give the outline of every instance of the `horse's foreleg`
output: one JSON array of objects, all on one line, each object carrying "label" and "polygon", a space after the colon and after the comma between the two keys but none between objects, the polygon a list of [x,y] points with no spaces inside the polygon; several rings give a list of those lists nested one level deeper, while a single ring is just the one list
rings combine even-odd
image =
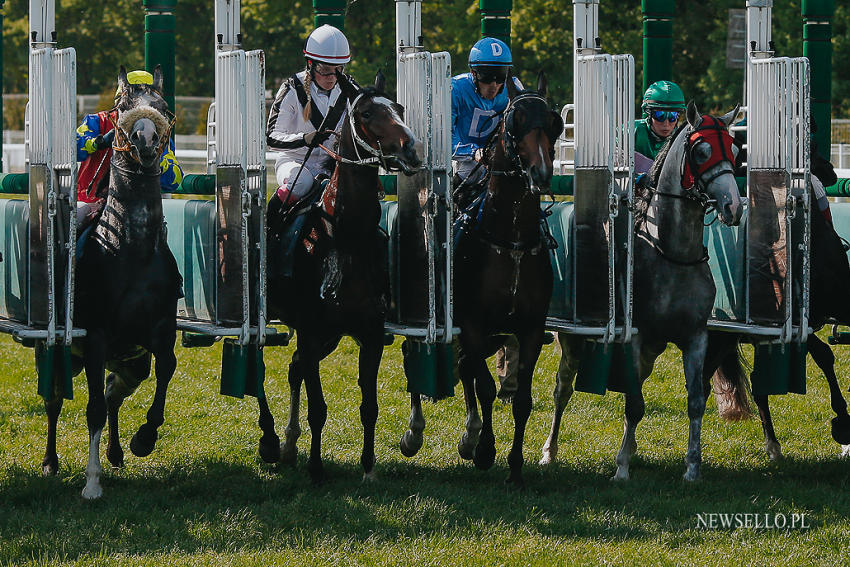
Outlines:
[{"label": "horse's foreleg", "polygon": [[572,340],[568,334],[558,332],[557,336],[561,349],[561,356],[556,377],[556,383],[553,394],[554,402],[554,413],[549,435],[542,449],[541,465],[549,464],[556,459],[559,447],[558,441],[561,422],[563,413],[574,391],[573,386],[576,373],[578,366],[579,358],[573,351],[573,346],[578,346],[581,342]]},{"label": "horse's foreleg", "polygon": [[302,432],[299,421],[300,419],[300,409],[301,387],[303,379],[299,363],[300,353],[296,350],[289,366],[288,379],[290,391],[290,407],[288,423],[285,429],[285,439],[280,448],[280,459],[281,463],[291,466],[295,466],[297,459],[297,441]]},{"label": "horse's foreleg", "polygon": [[840,389],[834,368],[835,360],[834,354],[828,345],[820,340],[816,335],[810,334],[807,343],[809,353],[824,373],[829,386],[831,407],[836,415],[831,422],[831,433],[834,440],[841,445],[850,445],[850,416],[847,411],[847,404]]},{"label": "horse's foreleg", "polygon": [[532,407],[532,400],[531,393],[533,372],[542,347],[544,328],[542,319],[539,327],[522,334],[519,341],[519,362],[517,375],[518,385],[516,394],[513,401],[512,410],[514,421],[514,434],[511,449],[508,456],[508,461],[510,472],[507,482],[518,488],[523,486],[522,469],[524,462],[523,452],[524,436],[527,423]]},{"label": "horse's foreleg", "polygon": [[638,394],[625,394],[624,429],[624,433],[620,448],[616,456],[617,471],[611,480],[616,481],[624,481],[629,479],[629,469],[631,456],[636,452],[637,446],[635,433],[638,425],[645,413],[645,403],[642,391],[643,384],[651,373],[656,358],[664,350],[663,345],[660,350],[644,351],[641,347],[641,341],[639,337],[633,340],[632,347],[636,355],[634,359],[638,361]]},{"label": "horse's foreleg", "polygon": [[493,412],[493,406],[496,396],[496,389],[495,382],[483,356],[476,359],[479,363],[478,370],[475,374],[475,392],[481,408],[481,434],[477,445],[474,450],[473,461],[476,467],[482,470],[487,470],[494,464],[496,452],[492,418]]},{"label": "horse's foreleg", "polygon": [[260,439],[258,449],[261,459],[267,463],[274,463],[280,460],[281,449],[279,436],[275,433],[275,424],[274,419],[269,407],[267,398],[264,396],[257,398],[259,410],[258,424],[263,434]]},{"label": "horse's foreleg", "polygon": [[100,478],[102,471],[99,456],[99,445],[102,433],[106,420],[106,405],[104,391],[105,350],[105,340],[101,333],[92,333],[87,338],[87,343],[85,355],[85,369],[87,378],[88,398],[86,413],[89,436],[89,452],[87,465],[85,470],[86,484],[82,492],[82,497],[86,499],[96,499],[102,495],[102,488],[100,484]]},{"label": "horse's foreleg", "polygon": [[400,443],[400,449],[403,455],[409,458],[415,456],[422,447],[424,440],[423,434],[425,426],[425,422],[421,400],[421,394],[417,393],[410,393],[411,409],[409,421],[409,427],[402,436]]},{"label": "horse's foreleg", "polygon": [[482,421],[478,411],[478,404],[475,392],[475,380],[476,366],[466,351],[462,349],[459,357],[458,366],[463,388],[466,409],[465,430],[458,445],[458,452],[462,459],[469,460],[473,458],[475,449],[479,443]]},{"label": "horse's foreleg", "polygon": [[374,471],[375,459],[375,430],[378,414],[377,391],[377,376],[383,351],[383,327],[378,327],[377,331],[368,338],[364,338],[361,342],[359,361],[359,377],[358,381],[361,391],[361,398],[360,415],[364,433],[364,442],[361,457],[361,464],[364,470],[364,481],[372,481],[376,479]]},{"label": "horse's foreleg", "polygon": [[302,351],[302,357],[299,361],[299,365],[303,370],[303,374],[308,402],[308,422],[311,434],[311,444],[308,462],[308,471],[314,483],[322,482],[324,475],[323,464],[321,454],[321,441],[322,431],[327,418],[327,406],[323,394],[319,371],[319,358],[311,351]]},{"label": "horse's foreleg", "polygon": [[688,397],[689,436],[688,449],[686,456],[686,471],[683,478],[688,481],[694,481],[700,477],[701,455],[701,429],[706,403],[706,399],[703,384],[702,370],[708,341],[707,332],[703,329],[683,351],[683,360]]},{"label": "horse's foreleg", "polygon": [[48,420],[48,427],[47,444],[44,457],[42,463],[42,471],[45,476],[54,475],[58,472],[58,457],[56,449],[57,426],[63,403],[63,397],[61,393],[58,394],[54,393],[53,398],[44,400],[46,413]]},{"label": "horse's foreleg", "polygon": [[765,448],[771,461],[775,461],[782,458],[781,446],[777,438],[775,433],[769,406],[769,400],[767,395],[754,395],[753,398],[758,408],[765,440]]},{"label": "horse's foreleg", "polygon": [[132,453],[140,458],[149,455],[153,450],[158,437],[158,429],[164,422],[164,410],[168,386],[175,371],[177,363],[174,351],[175,333],[171,332],[160,338],[156,337],[152,347],[155,363],[156,384],[153,402],[146,415],[146,423],[142,424],[131,440],[130,448]]}]

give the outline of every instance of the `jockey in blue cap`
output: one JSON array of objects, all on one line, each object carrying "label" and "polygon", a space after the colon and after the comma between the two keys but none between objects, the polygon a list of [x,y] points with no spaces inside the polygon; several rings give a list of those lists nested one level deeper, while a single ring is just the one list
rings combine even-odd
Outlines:
[{"label": "jockey in blue cap", "polygon": [[[482,157],[484,148],[491,134],[495,131],[508,104],[508,95],[504,86],[509,77],[512,66],[512,55],[509,47],[500,40],[488,37],[480,40],[471,48],[468,61],[470,72],[455,76],[452,80],[452,142],[455,171],[461,181],[466,180]],[[484,177],[485,167],[480,166],[470,181],[471,185],[478,182]],[[510,76],[519,91],[523,88],[519,80]]]}]

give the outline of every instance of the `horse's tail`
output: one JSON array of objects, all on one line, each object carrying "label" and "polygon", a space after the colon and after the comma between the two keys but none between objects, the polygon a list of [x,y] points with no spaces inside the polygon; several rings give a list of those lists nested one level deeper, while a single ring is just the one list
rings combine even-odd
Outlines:
[{"label": "horse's tail", "polygon": [[753,414],[749,401],[748,383],[743,362],[743,354],[739,345],[736,341],[735,348],[728,348],[712,378],[713,389],[720,416],[726,421],[741,421],[751,418]]}]

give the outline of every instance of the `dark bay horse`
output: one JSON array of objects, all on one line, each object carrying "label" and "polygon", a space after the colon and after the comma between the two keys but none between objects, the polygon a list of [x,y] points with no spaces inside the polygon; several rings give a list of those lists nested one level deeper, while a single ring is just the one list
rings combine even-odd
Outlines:
[{"label": "dark bay horse", "polygon": [[[617,470],[613,480],[628,480],[629,462],[636,449],[635,431],[646,410],[641,387],[652,371],[655,361],[671,341],[682,350],[688,399],[689,435],[685,480],[695,480],[699,477],[701,460],[701,427],[706,395],[703,386],[703,363],[708,342],[707,321],[714,303],[715,288],[703,242],[705,212],[709,202],[713,202],[721,221],[728,225],[739,224],[742,213],[742,205],[733,172],[734,162],[731,137],[727,129],[737,113],[737,108],[720,118],[700,114],[692,102],[687,106],[686,122],[675,131],[656,159],[650,174],[650,184],[638,198],[634,246],[634,323],[639,331],[632,344],[639,383],[638,393],[625,395],[625,427],[622,443],[616,458]],[[555,413],[550,434],[543,449],[543,464],[551,461],[557,452],[561,416],[570,397],[584,338],[573,335],[559,334],[562,353],[554,395]]]},{"label": "dark bay horse", "polygon": [[[321,435],[327,414],[319,373],[319,363],[334,350],[343,335],[352,336],[360,345],[358,382],[362,393],[360,413],[365,435],[361,461],[366,479],[373,479],[375,427],[378,413],[377,396],[377,375],[384,345],[384,322],[389,298],[388,251],[386,235],[379,231],[380,212],[378,166],[413,173],[421,164],[414,135],[403,121],[403,108],[383,95],[382,75],[373,87],[357,91],[343,75],[338,75],[344,95],[350,98],[348,117],[339,136],[338,153],[328,151],[337,161],[336,169],[321,199],[321,207],[311,210],[295,254],[292,277],[272,277],[268,284],[270,313],[297,331],[297,348],[289,368],[291,407],[284,443],[273,447],[272,443],[278,438],[274,431],[274,421],[265,399],[260,399],[261,457],[269,463],[277,460],[294,465],[297,458],[296,442],[301,432],[299,424],[300,393],[302,380],[306,387],[311,443],[308,472],[315,483],[322,479]],[[272,198],[268,213],[268,237],[271,251],[285,228],[277,200]]]},{"label": "dark bay horse", "polygon": [[545,99],[546,83],[542,73],[538,79],[538,90],[517,92],[511,79],[506,82],[510,101],[497,135],[485,152],[490,178],[476,213],[459,218],[456,224],[454,281],[455,291],[455,320],[460,329],[459,369],[467,409],[466,428],[458,448],[462,459],[472,459],[478,468],[487,469],[493,465],[496,454],[492,420],[492,408],[496,393],[495,383],[485,361],[504,341],[499,335],[514,334],[519,343],[518,388],[512,406],[515,427],[512,446],[508,458],[510,468],[509,483],[522,486],[523,444],[525,428],[531,409],[531,384],[533,371],[543,343],[545,319],[553,286],[547,235],[541,225],[540,194],[549,187],[553,171],[554,143],[564,128],[560,116],[550,109]]},{"label": "dark bay horse", "polygon": [[[159,65],[153,71],[153,85],[129,84],[123,65],[117,79],[122,92],[115,109],[117,113],[114,153],[110,166],[109,191],[103,212],[86,241],[76,269],[75,325],[86,329],[86,337],[72,348],[82,356],[74,371],[86,370],[88,389],[87,417],[89,433],[89,454],[83,498],[92,499],[101,497],[99,443],[104,426],[109,416],[109,441],[106,455],[113,467],[123,466],[123,455],[118,436],[118,411],[125,397],[131,394],[150,373],[151,355],[155,357],[156,391],[146,421],[132,438],[130,449],[136,456],[146,456],[154,449],[159,427],[163,422],[167,386],[175,370],[176,306],[180,277],[175,259],[168,248],[163,220],[160,180],[160,156],[169,139],[174,120],[162,95],[163,76]],[[48,447],[43,464],[44,473],[55,473],[59,463],[55,450],[56,425],[62,405],[61,394],[45,402],[49,421]],[[104,371],[111,370],[104,390]]]},{"label": "dark bay horse", "polygon": [[[828,324],[850,325],[850,301],[847,297],[847,291],[850,287],[850,265],[841,239],[826,218],[814,208],[811,220],[810,293],[809,325],[816,330]],[[747,339],[744,335],[712,331],[709,337],[709,344],[704,373],[706,381],[710,381],[716,370],[715,380],[719,387],[715,389],[722,417],[732,420],[749,415],[746,378],[740,344]],[[835,371],[835,357],[830,347],[814,334],[809,333],[806,344],[808,352],[826,377],[829,388],[831,408],[836,415],[831,421],[831,435],[836,442],[845,446],[850,445],[850,416],[847,411],[847,403],[841,391]],[[767,395],[752,396],[758,408],[765,439],[765,448],[771,461],[782,457],[781,447],[775,433]]]}]

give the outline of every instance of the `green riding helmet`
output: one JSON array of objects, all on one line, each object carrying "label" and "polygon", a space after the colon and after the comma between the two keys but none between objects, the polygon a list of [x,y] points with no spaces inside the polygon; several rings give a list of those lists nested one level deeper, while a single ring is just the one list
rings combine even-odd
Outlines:
[{"label": "green riding helmet", "polygon": [[686,107],[683,93],[679,86],[670,81],[662,80],[651,84],[647,89],[644,95],[641,108],[645,117],[649,116],[650,111],[655,110],[684,110]]}]

